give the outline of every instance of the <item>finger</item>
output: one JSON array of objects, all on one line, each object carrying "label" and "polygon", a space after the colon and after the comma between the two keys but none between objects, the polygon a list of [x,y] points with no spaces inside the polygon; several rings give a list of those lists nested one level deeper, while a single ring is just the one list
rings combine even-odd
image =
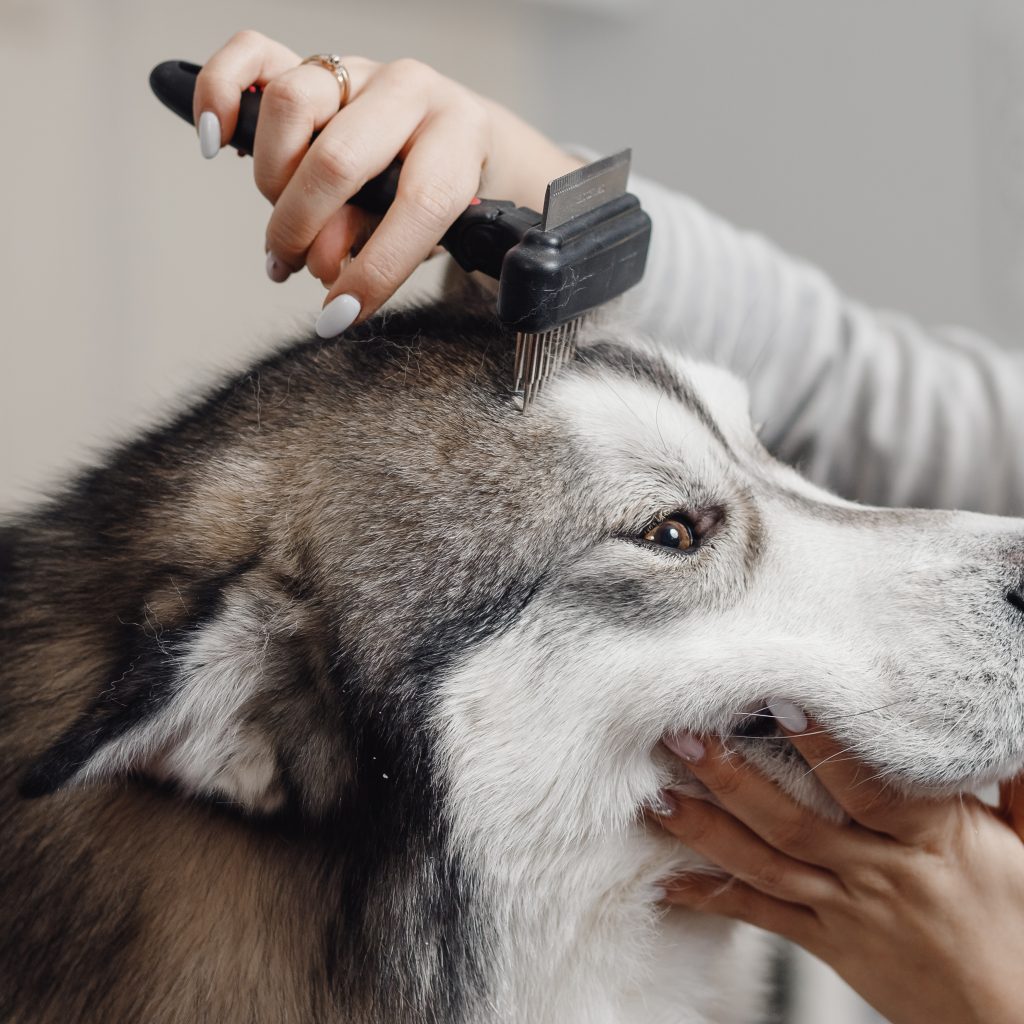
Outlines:
[{"label": "finger", "polygon": [[738,880],[709,874],[688,874],[665,884],[665,898],[668,903],[701,912],[718,914],[748,923],[779,935],[801,945],[810,944],[820,927],[815,913],[806,907],[776,899]]},{"label": "finger", "polygon": [[[245,30],[238,33],[209,59],[198,74],[193,101],[193,119],[200,132],[201,144],[206,144],[203,114],[212,115],[216,120],[213,142],[219,147],[225,145],[235,133],[241,93],[252,84],[262,86],[300,61],[298,55],[283,45],[257,32]],[[203,153],[210,156],[216,155],[216,147]]]},{"label": "finger", "polygon": [[1024,774],[1000,784],[1000,811],[1012,829],[1024,840]]},{"label": "finger", "polygon": [[[325,126],[340,110],[341,88],[335,76],[325,68],[312,63],[290,68],[267,83],[263,91],[254,145],[254,176],[258,188],[272,203],[276,202],[309,149],[312,134]],[[349,73],[349,103],[360,92],[376,66],[372,61],[354,57],[345,59],[345,66]]]},{"label": "finger", "polygon": [[329,289],[337,278],[344,264],[348,262],[351,252],[359,247],[368,235],[375,220],[362,211],[350,206],[344,206],[329,219],[308,250],[306,259],[307,269]]},{"label": "finger", "polygon": [[303,266],[306,251],[332,214],[345,203],[371,178],[385,169],[404,148],[425,116],[427,97],[409,89],[406,83],[395,84],[392,64],[381,70],[349,104],[331,119],[305,155],[278,199],[267,229],[267,247],[294,269]]},{"label": "finger", "polygon": [[[858,851],[877,839],[853,828],[826,821],[798,803],[741,757],[726,749],[720,740],[710,737],[700,741],[686,734],[665,737],[665,745],[684,759],[691,772],[713,793],[717,801],[736,818],[772,847],[803,862],[829,868],[845,863]],[[693,757],[698,748],[702,749],[701,757]]]},{"label": "finger", "polygon": [[775,898],[814,907],[833,902],[843,896],[842,884],[831,872],[789,857],[770,846],[728,813],[703,800],[666,793],[664,797],[672,809],[671,813],[660,818],[662,827],[734,877]]},{"label": "finger", "polygon": [[883,773],[858,758],[791,702],[778,700],[770,702],[769,707],[785,734],[813,771],[816,778],[853,821],[867,828],[907,843],[920,843],[947,834],[956,811],[955,802],[908,797],[894,788]]},{"label": "finger", "polygon": [[339,276],[325,302],[325,310],[338,296],[354,296],[361,306],[360,317],[364,319],[381,306],[432,252],[437,243],[460,214],[469,206],[478,189],[483,153],[475,142],[475,133],[467,134],[465,123],[440,118],[415,144],[406,158],[394,202],[359,254]]}]

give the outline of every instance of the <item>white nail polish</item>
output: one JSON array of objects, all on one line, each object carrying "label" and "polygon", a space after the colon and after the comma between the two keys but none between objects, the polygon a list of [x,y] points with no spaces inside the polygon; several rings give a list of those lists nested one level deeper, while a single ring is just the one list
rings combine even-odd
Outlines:
[{"label": "white nail polish", "polygon": [[672,801],[671,797],[666,790],[662,790],[649,802],[648,806],[652,813],[661,817],[670,817],[674,815],[676,811],[676,807]]},{"label": "white nail polish", "polygon": [[204,111],[200,116],[198,130],[201,154],[207,159],[212,159],[219,153],[221,146],[221,128],[218,116],[213,111]]},{"label": "white nail polish", "polygon": [[335,337],[351,325],[359,314],[361,307],[359,302],[353,295],[343,294],[334,298],[322,311],[316,323],[316,332],[318,336],[325,339]]},{"label": "white nail polish", "polygon": [[670,750],[685,761],[692,763],[698,763],[704,756],[706,747],[694,736],[686,731],[664,736],[663,741]]},{"label": "white nail polish", "polygon": [[271,252],[268,252],[266,259],[266,272],[269,278],[276,283],[282,283],[290,277],[291,273],[290,268]]},{"label": "white nail polish", "polygon": [[783,699],[772,699],[767,702],[768,709],[776,720],[788,731],[799,734],[806,730],[808,722],[805,713],[793,702]]}]

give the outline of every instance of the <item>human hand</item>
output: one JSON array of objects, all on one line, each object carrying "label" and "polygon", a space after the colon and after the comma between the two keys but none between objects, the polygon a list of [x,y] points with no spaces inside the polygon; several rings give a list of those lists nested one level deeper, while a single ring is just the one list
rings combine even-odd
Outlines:
[{"label": "human hand", "polygon": [[[361,57],[344,57],[351,79],[348,102],[339,111],[340,87],[334,76],[317,64],[300,65],[300,57],[285,46],[251,30],[238,33],[206,62],[195,83],[194,114],[204,155],[213,156],[235,132],[241,93],[254,83],[263,90],[254,148],[254,174],[257,188],[275,206],[266,231],[267,273],[278,282],[305,266],[329,289],[316,329],[323,338],[333,336],[378,309],[432,251],[450,225],[478,193],[539,208],[547,182],[581,164],[499,104],[479,96],[414,59],[384,64]],[[345,203],[368,181],[398,157],[403,163],[396,199],[380,223]],[[311,146],[309,137],[318,129],[321,133]]]},{"label": "human hand", "polygon": [[1024,779],[1002,788],[1002,806],[995,812],[971,796],[938,800],[904,797],[790,705],[776,715],[802,731],[787,731],[791,742],[850,820],[844,824],[830,823],[805,809],[717,740],[680,736],[666,741],[721,804],[669,794],[671,813],[659,819],[664,827],[727,874],[689,874],[667,883],[667,902],[745,921],[788,938],[834,968],[870,1004],[896,1024],[1013,1024],[1024,1019]]}]

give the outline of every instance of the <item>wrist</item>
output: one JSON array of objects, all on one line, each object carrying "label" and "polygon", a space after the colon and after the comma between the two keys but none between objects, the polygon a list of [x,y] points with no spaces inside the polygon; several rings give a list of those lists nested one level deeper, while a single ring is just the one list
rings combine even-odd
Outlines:
[{"label": "wrist", "polygon": [[542,211],[546,187],[550,181],[584,165],[585,161],[559,147],[551,140],[503,106],[488,100],[494,141],[484,172],[481,189],[489,198],[513,200],[518,205]]}]

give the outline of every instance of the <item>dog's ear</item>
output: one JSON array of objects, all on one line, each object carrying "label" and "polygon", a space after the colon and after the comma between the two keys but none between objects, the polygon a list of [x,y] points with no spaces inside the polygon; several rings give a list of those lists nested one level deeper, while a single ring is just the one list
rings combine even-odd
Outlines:
[{"label": "dog's ear", "polygon": [[120,653],[91,703],[65,733],[30,767],[20,786],[22,796],[43,796],[62,788],[135,773],[174,783],[187,792],[226,801],[251,811],[271,812],[281,807],[289,793],[308,775],[316,792],[298,794],[303,802],[321,805],[337,796],[346,762],[338,727],[331,728],[326,670],[317,653],[327,646],[314,640],[309,607],[269,575],[246,565],[218,578],[191,585],[172,580],[174,594],[150,595],[134,622],[121,621]]}]

